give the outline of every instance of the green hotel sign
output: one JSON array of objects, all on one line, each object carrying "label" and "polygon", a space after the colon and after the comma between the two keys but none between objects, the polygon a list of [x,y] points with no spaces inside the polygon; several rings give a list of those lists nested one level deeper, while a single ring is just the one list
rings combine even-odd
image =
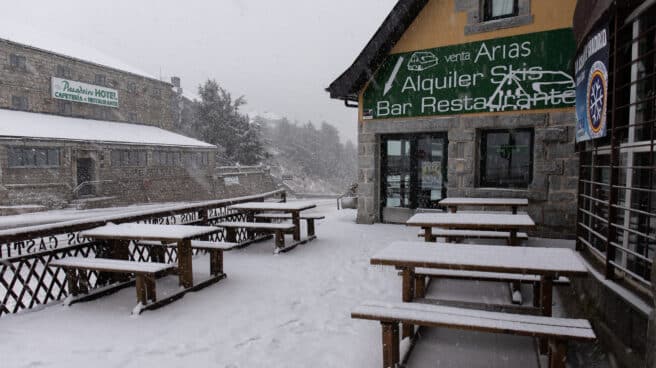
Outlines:
[{"label": "green hotel sign", "polygon": [[76,102],[98,105],[117,108],[119,105],[118,94],[117,90],[95,85],[60,78],[52,77],[51,82],[51,89],[53,98]]},{"label": "green hotel sign", "polygon": [[575,46],[571,29],[555,30],[397,54],[389,55],[368,85],[363,96],[363,119],[397,118],[474,113],[572,107],[575,103],[575,82],[571,75]]}]

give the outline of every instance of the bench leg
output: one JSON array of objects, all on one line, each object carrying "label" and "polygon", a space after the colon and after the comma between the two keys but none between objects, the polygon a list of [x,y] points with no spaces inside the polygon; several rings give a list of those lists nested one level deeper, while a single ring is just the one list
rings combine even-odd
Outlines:
[{"label": "bench leg", "polygon": [[558,340],[549,340],[549,348],[550,352],[549,357],[549,368],[566,368],[567,345],[566,341]]},{"label": "bench leg", "polygon": [[68,285],[68,289],[69,295],[73,296],[77,296],[79,293],[77,275],[77,270],[74,268],[66,268],[66,277]]},{"label": "bench leg", "polygon": [[89,285],[88,273],[86,270],[78,269],[78,274],[77,278],[78,282],[78,290],[79,292],[84,294],[89,293],[90,288]]},{"label": "bench leg", "polygon": [[237,232],[235,228],[228,227],[230,228],[225,228],[225,241],[227,242],[236,243],[237,241]]},{"label": "bench leg", "polygon": [[276,252],[285,247],[284,242],[284,232],[280,230],[276,230],[275,233],[275,242]]},{"label": "bench leg", "polygon": [[307,231],[308,237],[311,237],[315,235],[315,224],[314,219],[307,219]]},{"label": "bench leg", "polygon": [[300,214],[298,211],[294,211],[293,213],[292,211],[292,221],[294,225],[293,236],[294,241],[299,241],[301,240],[300,231]]},{"label": "bench leg", "polygon": [[160,263],[166,263],[165,258],[166,251],[164,247],[165,246],[150,246],[149,248],[150,258],[151,262]]},{"label": "bench leg", "polygon": [[[553,282],[553,278],[549,277],[542,276],[540,283],[540,306],[542,315],[548,317],[552,317],[552,302]],[[548,353],[548,340],[543,338],[539,340],[540,346],[540,352],[543,356]]]},{"label": "bench leg", "polygon": [[[414,298],[415,293],[414,289],[415,283],[415,274],[413,268],[404,268],[402,271],[402,302],[412,302]],[[411,337],[414,335],[414,325],[404,323],[402,330],[402,338]]]},{"label": "bench leg", "polygon": [[540,307],[541,289],[539,281],[533,283],[533,306],[537,308],[541,308]]},{"label": "bench leg", "polygon": [[210,275],[217,276],[223,274],[223,250],[212,249],[208,252],[210,252]]},{"label": "bench leg", "polygon": [[137,274],[136,277],[136,281],[135,283],[136,287],[137,301],[143,305],[147,305],[147,294],[145,282],[145,278],[143,274]]},{"label": "bench leg", "polygon": [[185,288],[189,288],[193,286],[192,259],[192,253],[191,240],[187,239],[178,242],[177,246],[178,266],[178,270],[180,285]]},{"label": "bench leg", "polygon": [[415,297],[418,298],[423,298],[425,297],[426,287],[426,277],[422,275],[415,275]]},{"label": "bench leg", "polygon": [[383,368],[395,368],[400,359],[399,348],[399,328],[398,323],[381,322],[382,330],[383,354]]},{"label": "bench leg", "polygon": [[157,301],[155,282],[155,275],[153,274],[147,274],[149,275],[145,275],[145,285],[147,297],[147,299],[153,302]]},{"label": "bench leg", "polygon": [[435,242],[432,235],[432,227],[423,227],[424,233],[424,241],[427,242]]}]

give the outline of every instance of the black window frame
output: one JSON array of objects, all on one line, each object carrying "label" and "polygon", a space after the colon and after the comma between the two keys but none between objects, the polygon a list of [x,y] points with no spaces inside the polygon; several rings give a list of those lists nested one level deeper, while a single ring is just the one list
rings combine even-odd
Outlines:
[{"label": "black window frame", "polygon": [[72,68],[66,65],[58,64],[56,67],[56,71],[55,75],[58,77],[68,79],[72,79]]},{"label": "black window frame", "polygon": [[18,54],[12,53],[10,55],[10,67],[15,70],[27,71],[26,62],[26,56]]},{"label": "black window frame", "polygon": [[95,74],[95,85],[104,86],[106,86],[107,80],[106,75],[104,74]]},{"label": "black window frame", "polygon": [[[509,129],[481,129],[479,136],[479,145],[480,149],[479,156],[479,187],[489,188],[512,189],[529,189],[534,180],[534,170],[535,130],[532,128],[513,128]],[[485,174],[487,169],[486,159],[487,145],[487,135],[491,133],[509,133],[511,140],[514,132],[526,132],[530,133],[529,155],[529,167],[530,167],[528,179],[525,186],[513,185],[509,183],[503,184],[503,183],[488,181]]]},{"label": "black window frame", "polygon": [[12,108],[18,110],[27,111],[29,108],[29,104],[28,97],[26,96],[22,96],[12,95],[11,98]]},{"label": "black window frame", "polygon": [[482,13],[483,21],[491,21],[495,20],[515,17],[519,15],[519,11],[518,0],[513,0],[513,9],[512,13],[502,15],[498,16],[492,16],[492,11],[493,7],[492,4],[495,0],[483,0],[483,6]]},{"label": "black window frame", "polygon": [[[7,168],[53,168],[61,166],[61,149],[54,147],[7,147]],[[39,162],[39,157],[45,158],[45,161]]]},{"label": "black window frame", "polygon": [[147,150],[116,149],[111,151],[110,156],[111,162],[111,166],[115,168],[120,167],[146,167],[148,164]]}]

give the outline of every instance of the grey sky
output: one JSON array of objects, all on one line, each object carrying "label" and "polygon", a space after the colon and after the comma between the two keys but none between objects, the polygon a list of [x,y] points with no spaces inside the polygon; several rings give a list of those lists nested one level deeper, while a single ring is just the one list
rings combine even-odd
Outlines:
[{"label": "grey sky", "polygon": [[196,91],[197,85],[209,77],[214,78],[235,95],[245,94],[249,103],[243,111],[269,111],[288,116],[292,120],[320,122],[324,120],[336,125],[344,138],[356,139],[356,109],[348,109],[339,101],[329,100],[324,88],[351,63],[396,2],[396,0],[223,0],[210,1],[190,0],[123,0],[105,1],[42,0],[5,3],[0,19],[29,24],[94,47],[154,75],[171,76],[181,76],[183,89]]}]

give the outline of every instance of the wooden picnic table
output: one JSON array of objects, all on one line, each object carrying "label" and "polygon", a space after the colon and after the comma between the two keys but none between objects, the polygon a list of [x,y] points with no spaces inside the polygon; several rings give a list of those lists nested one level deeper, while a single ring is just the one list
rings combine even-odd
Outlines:
[{"label": "wooden picnic table", "polygon": [[451,229],[476,230],[504,230],[510,232],[509,245],[518,245],[519,241],[517,234],[520,229],[529,229],[536,225],[529,215],[525,214],[480,213],[459,212],[455,213],[430,213],[419,213],[412,216],[406,223],[407,226],[414,226],[421,227],[424,231],[424,239],[428,242],[432,241],[432,227],[441,227]]},{"label": "wooden picnic table", "polygon": [[130,240],[158,241],[166,243],[177,243],[178,274],[181,287],[190,288],[194,286],[193,280],[191,239],[209,235],[222,231],[222,229],[214,226],[176,225],[144,224],[125,223],[123,224],[110,224],[81,232],[81,236],[89,238],[106,240],[110,242],[111,250],[110,258],[128,260],[129,256],[128,244]]},{"label": "wooden picnic table", "polygon": [[552,316],[553,280],[561,276],[571,277],[584,276],[589,272],[575,251],[565,248],[521,247],[442,243],[437,246],[420,242],[397,241],[375,254],[369,262],[373,265],[382,265],[393,266],[402,270],[402,302],[412,302],[416,295],[415,268],[429,268],[468,271],[475,271],[538,275],[540,279],[539,307],[542,315],[547,316]]},{"label": "wooden picnic table", "polygon": [[524,207],[528,206],[528,199],[524,198],[484,198],[462,197],[447,197],[439,202],[439,204],[448,208],[450,212],[454,213],[458,211],[458,206],[476,206],[499,207],[511,207],[513,215],[517,213],[518,207]]},{"label": "wooden picnic table", "polygon": [[[250,212],[249,217],[255,217],[253,213],[266,211],[277,212],[290,213],[292,217],[292,221],[295,227],[293,231],[293,239],[296,241],[300,241],[300,212],[306,210],[316,207],[316,204],[307,202],[247,202],[233,205],[228,207],[229,209]],[[248,219],[252,221],[251,218]]]}]

